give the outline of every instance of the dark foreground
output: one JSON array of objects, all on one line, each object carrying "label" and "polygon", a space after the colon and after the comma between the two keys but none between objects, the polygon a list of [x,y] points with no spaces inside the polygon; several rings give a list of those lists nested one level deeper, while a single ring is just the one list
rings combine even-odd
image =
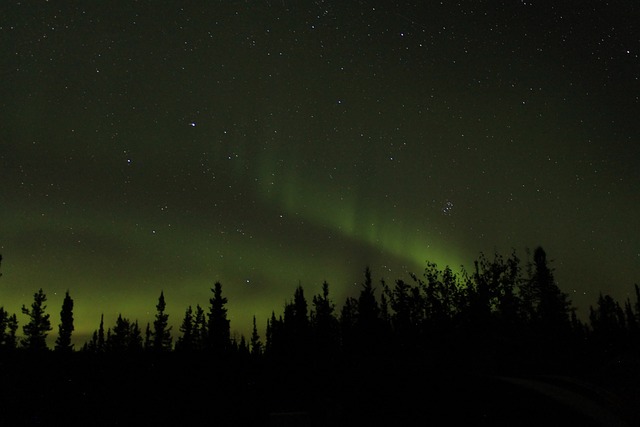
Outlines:
[{"label": "dark foreground", "polygon": [[534,426],[564,425],[583,426],[625,426],[640,425],[636,409],[638,377],[635,367],[619,361],[584,376],[507,375],[456,372],[445,365],[431,368],[402,360],[380,364],[341,361],[320,366],[285,364],[266,366],[264,362],[241,362],[201,355],[187,357],[174,354],[159,356],[144,355],[103,358],[97,355],[76,353],[62,357],[52,353],[44,355],[17,354],[0,359],[2,378],[0,401],[0,425],[181,426],[425,426],[429,425]]}]

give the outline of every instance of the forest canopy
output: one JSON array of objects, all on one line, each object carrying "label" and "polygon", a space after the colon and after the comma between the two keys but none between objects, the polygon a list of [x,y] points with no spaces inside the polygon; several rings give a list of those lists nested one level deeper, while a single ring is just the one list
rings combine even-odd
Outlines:
[{"label": "forest canopy", "polygon": [[[254,319],[251,337],[233,335],[221,283],[214,284],[208,306],[186,307],[179,329],[175,332],[169,325],[164,294],[160,292],[155,320],[143,326],[120,314],[114,325],[106,326],[103,319],[88,341],[79,349],[74,349],[70,339],[73,331],[73,300],[67,291],[60,315],[55,350],[61,352],[78,350],[89,353],[186,352],[210,352],[220,354],[240,354],[271,358],[314,357],[321,355],[373,354],[410,351],[440,357],[454,357],[472,351],[478,365],[509,366],[517,352],[519,364],[562,365],[566,358],[587,347],[600,356],[638,350],[640,311],[637,284],[635,301],[627,300],[621,303],[606,295],[601,295],[591,308],[587,323],[579,319],[568,295],[559,288],[544,250],[538,246],[529,262],[523,263],[513,251],[509,256],[480,254],[470,270],[463,269],[456,274],[449,266],[442,268],[428,261],[422,275],[411,274],[411,280],[397,279],[394,283],[374,282],[371,271],[367,266],[358,296],[349,297],[338,307],[331,297],[329,284],[324,281],[321,293],[307,298],[302,286],[297,287],[292,299],[285,302],[282,312],[274,309],[269,319]],[[46,337],[52,330],[50,316],[46,311],[46,294],[39,288],[30,307],[23,306],[22,311],[29,319],[22,327],[23,336],[19,338],[17,317],[0,307],[0,349],[4,351],[25,350],[38,352],[47,350]],[[263,338],[258,324],[267,321]]]}]

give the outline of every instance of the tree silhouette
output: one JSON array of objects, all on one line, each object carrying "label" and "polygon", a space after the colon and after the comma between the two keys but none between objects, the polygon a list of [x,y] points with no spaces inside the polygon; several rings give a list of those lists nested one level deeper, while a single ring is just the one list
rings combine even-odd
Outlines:
[{"label": "tree silhouette", "polygon": [[175,349],[183,351],[189,351],[193,350],[193,345],[194,337],[193,330],[194,326],[193,311],[190,305],[186,310],[184,318],[179,330],[183,334],[177,339]]},{"label": "tree silhouette", "polygon": [[153,338],[153,334],[151,330],[150,323],[149,325],[148,321],[145,330],[145,336],[143,346],[145,350],[149,351],[153,349],[153,342],[154,344]]},{"label": "tree silhouette", "polygon": [[110,352],[119,353],[127,353],[138,352],[142,350],[142,339],[140,327],[137,321],[133,322],[119,314],[113,329],[109,328],[105,344],[105,350]]},{"label": "tree silhouette", "polygon": [[230,337],[230,322],[227,318],[227,310],[225,306],[227,303],[227,298],[222,296],[222,287],[220,282],[216,282],[211,290],[214,295],[209,300],[210,304],[208,316],[207,333],[208,331],[207,342],[207,348],[217,353],[225,353],[230,347],[231,342]]},{"label": "tree silhouette", "polygon": [[105,349],[105,341],[104,320],[104,316],[102,313],[98,331],[97,334],[97,343],[96,350],[99,352],[103,352]]},{"label": "tree silhouette", "polygon": [[298,353],[303,353],[308,350],[309,328],[308,307],[302,286],[298,285],[294,292],[294,300],[285,304],[284,311],[283,334],[282,339],[284,343],[284,347],[289,351],[289,355],[294,356],[302,356]]},{"label": "tree silhouette", "polygon": [[262,343],[259,336],[256,324],[256,318],[254,314],[253,319],[253,327],[251,336],[250,341],[250,350],[252,355],[256,356],[260,356],[263,352],[263,348]]},{"label": "tree silhouette", "polygon": [[5,311],[3,307],[0,307],[0,347],[4,347],[5,342],[6,338],[5,339],[9,313]]},{"label": "tree silhouette", "polygon": [[312,301],[313,307],[311,318],[311,323],[313,328],[316,351],[325,353],[335,351],[339,344],[339,326],[338,321],[335,315],[335,305],[329,297],[329,284],[324,280],[322,287],[322,293],[313,297]]},{"label": "tree silhouette", "polygon": [[520,275],[521,275],[520,261],[514,251],[511,256],[504,262],[502,256],[496,255],[496,262],[499,262],[499,269],[500,275],[498,279],[498,287],[496,295],[498,301],[497,305],[498,317],[502,329],[512,338],[517,332],[517,328],[521,327],[521,320],[522,304],[520,299],[517,294],[521,283]]},{"label": "tree silhouette", "polygon": [[46,338],[48,334],[52,329],[49,318],[49,314],[45,314],[46,306],[46,296],[41,288],[34,295],[34,301],[29,309],[23,305],[21,312],[29,317],[29,322],[23,326],[23,330],[25,338],[22,339],[22,346],[27,349],[35,351],[40,351],[47,350]]},{"label": "tree silhouette", "polygon": [[92,337],[89,342],[85,343],[83,347],[83,351],[88,351],[94,353],[101,353],[105,351],[104,321],[104,316],[105,315],[101,314],[101,318],[99,328],[93,332]]},{"label": "tree silhouette", "polygon": [[107,349],[112,352],[124,352],[128,350],[129,346],[130,323],[128,319],[124,318],[119,314],[117,318],[116,323],[113,330],[109,329],[108,338],[106,344]]},{"label": "tree silhouette", "polygon": [[404,340],[414,336],[417,331],[418,326],[422,319],[413,317],[415,313],[411,308],[410,300],[411,286],[406,283],[402,280],[398,279],[393,290],[385,286],[384,291],[388,296],[389,305],[393,312],[391,316],[391,320],[394,332],[404,341]]},{"label": "tree silhouette", "polygon": [[169,315],[165,313],[166,304],[163,293],[162,291],[156,306],[157,310],[154,323],[153,338],[153,342],[152,346],[155,351],[166,351],[171,350],[172,345],[171,328],[168,324],[168,319]]},{"label": "tree silhouette", "polygon": [[73,351],[73,344],[71,344],[71,335],[74,330],[73,305],[73,301],[70,296],[67,289],[60,314],[61,322],[59,325],[59,332],[57,340],[56,338],[55,351]]},{"label": "tree silhouette", "polygon": [[375,296],[375,290],[372,284],[371,271],[367,266],[365,272],[365,280],[362,285],[357,301],[357,310],[353,327],[356,349],[364,354],[369,354],[374,351],[380,350],[381,341],[383,329],[383,324],[380,315],[381,313],[379,305]]},{"label": "tree silhouette", "polygon": [[0,350],[12,350],[16,348],[16,332],[18,327],[17,318],[15,314],[11,315],[2,307],[0,307]]},{"label": "tree silhouette", "polygon": [[610,295],[604,295],[600,294],[598,299],[596,308],[590,307],[590,322],[593,332],[593,340],[597,347],[605,353],[614,353],[624,346],[626,339],[626,321],[624,312],[619,303],[613,299]]},{"label": "tree silhouette", "polygon": [[198,304],[196,307],[196,311],[194,316],[193,327],[193,331],[192,344],[194,350],[201,350],[205,348],[205,344],[207,340],[207,328],[206,315],[203,308]]},{"label": "tree silhouette", "polygon": [[130,327],[128,345],[128,350],[132,352],[138,352],[142,351],[143,347],[143,341],[140,327],[137,319],[134,323],[130,323]]},{"label": "tree silhouette", "polygon": [[343,347],[346,350],[351,350],[355,344],[355,326],[358,315],[358,301],[352,297],[347,297],[341,309],[339,321]]},{"label": "tree silhouette", "polygon": [[241,335],[240,338],[239,343],[235,338],[232,342],[232,346],[234,350],[241,358],[246,359],[247,356],[250,355],[250,351],[249,347],[246,342],[244,335]]},{"label": "tree silhouette", "polygon": [[379,318],[380,311],[379,306],[375,297],[375,291],[372,285],[371,271],[369,267],[366,267],[365,272],[365,280],[362,286],[358,299],[358,309],[357,322],[362,329],[368,329],[372,328]]},{"label": "tree silhouette", "polygon": [[278,356],[282,353],[284,345],[283,338],[284,323],[282,317],[276,318],[274,310],[272,312],[271,317],[267,322],[265,352],[270,355],[274,356]]},{"label": "tree silhouette", "polygon": [[534,252],[533,268],[530,267],[530,277],[527,286],[529,290],[528,293],[533,296],[533,304],[529,306],[532,311],[532,319],[534,327],[549,338],[562,338],[567,336],[570,329],[570,303],[568,299],[568,295],[562,292],[555,283],[552,270],[548,266],[545,252],[541,247],[537,247]]}]

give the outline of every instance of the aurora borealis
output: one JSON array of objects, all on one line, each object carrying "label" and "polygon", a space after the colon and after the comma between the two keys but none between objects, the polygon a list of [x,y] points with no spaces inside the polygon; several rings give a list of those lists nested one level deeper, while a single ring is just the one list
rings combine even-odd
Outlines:
[{"label": "aurora borealis", "polygon": [[328,280],[336,303],[356,291],[366,264],[376,279],[391,281],[421,272],[426,261],[470,268],[480,251],[510,253],[513,247],[526,260],[525,248],[542,245],[553,260],[559,285],[583,314],[601,290],[623,300],[640,279],[640,177],[638,139],[640,132],[640,13],[633,2],[564,2],[555,6],[521,1],[490,2],[464,1],[449,5],[433,2],[349,1],[271,1],[247,2],[120,2],[64,4],[6,1],[0,7],[0,32],[3,53],[0,108],[0,252],[3,256],[0,283],[0,306],[16,314],[40,286],[46,291],[55,331],[63,295],[68,288],[75,302],[76,335],[80,341],[97,327],[102,312],[110,325],[119,314],[146,323],[153,316],[158,296],[163,289],[175,334],[186,305],[206,304],[214,281],[222,282],[233,330],[246,333],[254,314],[262,324],[272,310],[279,311],[300,281],[309,295],[319,292],[323,280]]}]

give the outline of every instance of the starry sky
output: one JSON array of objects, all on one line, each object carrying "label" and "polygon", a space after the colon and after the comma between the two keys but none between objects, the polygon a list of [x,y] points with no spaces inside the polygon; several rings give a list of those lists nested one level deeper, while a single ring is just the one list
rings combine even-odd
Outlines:
[{"label": "starry sky", "polygon": [[0,6],[0,42],[2,49],[0,113],[0,252],[3,256],[0,305],[17,314],[41,286],[45,291],[55,328],[66,289],[75,300],[76,338],[80,342],[97,327],[102,312],[109,327],[119,313],[144,324],[153,318],[159,293],[163,289],[175,331],[187,305],[207,305],[214,281],[222,282],[233,330],[247,334],[254,314],[262,326],[273,309],[278,313],[300,283],[310,299],[327,279],[336,303],[357,292],[365,266],[370,265],[375,279],[395,280],[423,270],[426,261],[470,269],[480,252],[509,254],[513,248],[525,260],[525,248],[545,247],[560,285],[583,314],[601,291],[624,299],[640,279],[640,167],[640,28],[640,10],[633,1],[598,2],[468,1],[463,2],[227,0],[219,1],[2,2]]}]

